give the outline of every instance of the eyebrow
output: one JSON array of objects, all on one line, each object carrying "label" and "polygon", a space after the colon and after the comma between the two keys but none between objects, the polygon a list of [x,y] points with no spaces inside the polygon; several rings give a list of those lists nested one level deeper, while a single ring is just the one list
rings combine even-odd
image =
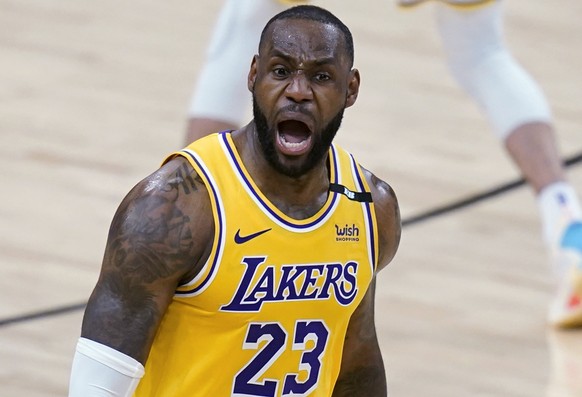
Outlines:
[{"label": "eyebrow", "polygon": [[[272,49],[270,52],[270,56],[273,57],[281,58],[288,62],[295,62],[295,59],[289,54],[277,49]],[[306,63],[311,63],[315,65],[315,66],[319,66],[329,64],[333,64],[336,60],[336,58],[332,56],[328,57],[311,60]]]}]

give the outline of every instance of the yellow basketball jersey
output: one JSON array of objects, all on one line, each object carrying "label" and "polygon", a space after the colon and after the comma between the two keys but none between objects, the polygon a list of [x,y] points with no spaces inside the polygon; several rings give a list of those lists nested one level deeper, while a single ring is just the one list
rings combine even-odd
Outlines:
[{"label": "yellow basketball jersey", "polygon": [[192,164],[207,186],[214,212],[215,232],[213,249],[202,271],[190,282],[179,287],[156,336],[146,367],[146,372],[134,396],[141,397],[304,396],[330,396],[339,372],[346,329],[351,315],[367,291],[375,270],[377,253],[377,227],[371,195],[360,168],[351,155],[334,144],[329,150],[329,173],[331,186],[327,201],[315,216],[301,220],[292,219],[276,208],[260,191],[242,163],[229,133],[219,133],[204,138],[172,156],[183,156]]}]

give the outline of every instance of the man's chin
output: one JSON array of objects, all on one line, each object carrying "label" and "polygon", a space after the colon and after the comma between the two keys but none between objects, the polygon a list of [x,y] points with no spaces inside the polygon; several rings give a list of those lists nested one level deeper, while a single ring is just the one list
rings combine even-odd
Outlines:
[{"label": "man's chin", "polygon": [[293,178],[297,178],[305,174],[310,171],[313,167],[313,165],[310,165],[307,155],[301,156],[285,156],[280,154],[275,158],[267,159],[272,168],[273,168],[279,173],[285,176]]}]

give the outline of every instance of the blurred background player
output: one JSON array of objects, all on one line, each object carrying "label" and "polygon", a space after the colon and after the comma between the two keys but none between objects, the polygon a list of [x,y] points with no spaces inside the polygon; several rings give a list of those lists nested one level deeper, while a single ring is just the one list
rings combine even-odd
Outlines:
[{"label": "blurred background player", "polygon": [[[495,134],[504,144],[507,151],[536,195],[542,227],[542,235],[547,246],[558,285],[556,294],[549,311],[549,323],[558,327],[582,327],[582,212],[576,191],[568,181],[558,148],[550,108],[543,92],[529,74],[519,65],[505,45],[503,34],[501,0],[435,0],[435,15],[447,63],[455,80],[477,103],[489,121]],[[191,101],[186,138],[187,143],[213,132],[239,128],[251,103],[246,84],[246,76],[251,59],[256,52],[261,28],[271,16],[291,5],[306,1],[258,0],[226,0],[219,16],[207,54],[207,59],[200,75]],[[398,0],[401,7],[411,7],[431,0]],[[247,96],[249,101],[240,101]],[[240,58],[249,60],[241,63]]]}]

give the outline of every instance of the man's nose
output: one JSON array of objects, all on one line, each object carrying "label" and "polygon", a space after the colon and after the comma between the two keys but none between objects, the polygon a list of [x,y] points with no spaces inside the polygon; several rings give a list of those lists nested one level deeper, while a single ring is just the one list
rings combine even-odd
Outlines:
[{"label": "man's nose", "polygon": [[300,72],[292,74],[291,80],[287,86],[285,92],[286,96],[290,99],[297,103],[312,100],[313,96],[312,88],[309,79],[304,73]]}]

